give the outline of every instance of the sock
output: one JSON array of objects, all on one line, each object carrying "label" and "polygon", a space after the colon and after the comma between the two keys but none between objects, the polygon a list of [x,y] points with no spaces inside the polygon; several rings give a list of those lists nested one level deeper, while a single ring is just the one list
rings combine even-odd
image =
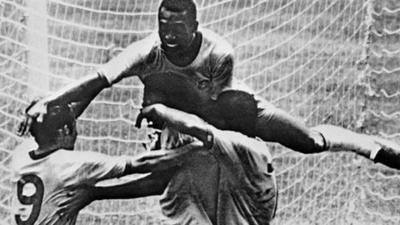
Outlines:
[{"label": "sock", "polygon": [[[395,169],[400,169],[400,155],[398,155],[391,151],[383,148],[381,148],[381,149],[377,151],[376,156],[373,160],[375,161],[373,162],[378,162]],[[372,156],[372,153],[371,154]]]}]

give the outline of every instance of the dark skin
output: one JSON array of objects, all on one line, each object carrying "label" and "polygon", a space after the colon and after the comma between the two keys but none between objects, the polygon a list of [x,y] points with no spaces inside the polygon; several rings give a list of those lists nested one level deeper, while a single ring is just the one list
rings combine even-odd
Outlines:
[{"label": "dark skin", "polygon": [[201,46],[202,36],[198,31],[198,22],[193,20],[189,18],[186,11],[180,12],[174,12],[169,10],[164,7],[161,7],[159,13],[159,33],[160,39],[162,43],[162,47],[165,51],[167,57],[169,61],[178,66],[185,66],[190,64],[197,56]]}]

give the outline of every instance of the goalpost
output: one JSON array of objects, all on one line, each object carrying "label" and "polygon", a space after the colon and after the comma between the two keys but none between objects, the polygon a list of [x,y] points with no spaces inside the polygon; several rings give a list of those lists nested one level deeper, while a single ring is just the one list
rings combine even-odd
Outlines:
[{"label": "goalpost", "polygon": [[27,1],[26,4],[25,20],[27,25],[26,30],[27,57],[27,61],[29,73],[28,81],[30,90],[28,90],[28,95],[30,98],[34,98],[39,95],[44,94],[49,90],[49,65],[47,53],[48,53],[47,26],[47,16],[43,16],[47,14],[47,6],[46,1]]},{"label": "goalpost", "polygon": [[[400,31],[395,22],[400,16],[400,4],[392,0],[197,0],[200,24],[215,31],[225,37],[235,47],[235,76],[247,83],[259,94],[281,108],[303,119],[310,126],[322,123],[335,124],[364,132],[378,133],[385,137],[395,139],[400,137],[398,77],[400,63],[396,64],[400,50],[399,41]],[[35,89],[53,91],[91,72],[99,65],[106,62],[130,43],[146,36],[156,28],[158,0],[0,0],[0,175],[0,219],[0,224],[14,224],[10,206],[11,193],[9,163],[11,151],[22,141],[15,133],[23,109],[30,102],[30,89],[37,87],[33,82],[46,85]],[[273,224],[399,224],[399,174],[395,171],[376,165],[353,154],[346,153],[302,155],[276,145],[271,145],[280,193],[277,216]],[[80,135],[76,147],[80,150],[98,151],[112,155],[133,155],[143,151],[142,144],[146,142],[147,132],[134,128],[134,121],[140,107],[143,87],[138,79],[132,78],[103,91],[89,107],[79,122],[78,131]],[[134,200],[96,202],[83,210],[77,224],[164,224],[158,204],[158,199],[153,197]],[[27,41],[30,34],[35,34],[38,42]],[[41,6],[41,10],[30,10],[30,4]],[[33,24],[27,21],[29,13],[34,16]]]}]

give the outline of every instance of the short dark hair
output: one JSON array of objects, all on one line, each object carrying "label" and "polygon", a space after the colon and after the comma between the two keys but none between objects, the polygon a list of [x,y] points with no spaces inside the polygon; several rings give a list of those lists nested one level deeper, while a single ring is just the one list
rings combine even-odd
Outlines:
[{"label": "short dark hair", "polygon": [[197,18],[197,11],[195,2],[192,0],[162,0],[162,1],[159,7],[159,14],[162,7],[164,7],[169,10],[175,12],[180,12],[187,11],[188,13],[188,18],[193,21],[195,21]]},{"label": "short dark hair", "polygon": [[243,91],[233,90],[229,90],[227,91],[223,91],[218,97],[217,102],[220,113],[225,122],[226,127],[224,129],[236,131],[240,132],[248,136],[255,137],[255,125],[258,112],[257,111],[257,103],[253,95]]},{"label": "short dark hair", "polygon": [[57,135],[57,130],[62,129],[66,124],[70,130],[75,129],[73,125],[75,121],[75,116],[73,111],[69,105],[56,105],[52,106],[48,106],[47,114],[45,114],[42,122],[40,123],[35,120],[33,121],[29,131],[39,145],[42,144],[47,144],[55,142]]}]

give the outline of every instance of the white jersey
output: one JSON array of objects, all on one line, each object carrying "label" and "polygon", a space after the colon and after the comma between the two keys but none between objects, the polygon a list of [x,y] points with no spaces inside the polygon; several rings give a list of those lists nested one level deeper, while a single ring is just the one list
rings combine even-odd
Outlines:
[{"label": "white jersey", "polygon": [[37,156],[31,151],[36,148],[34,141],[28,140],[23,143],[13,152],[11,165],[12,173],[11,179],[13,190],[13,211],[16,224],[32,225],[43,224],[49,225],[60,224],[64,225],[75,224],[77,215],[67,218],[61,216],[56,213],[59,203],[68,198],[67,193],[69,188],[82,184],[93,185],[97,182],[104,179],[118,177],[122,175],[125,169],[126,163],[125,159],[121,157],[114,157],[94,152],[83,152],[63,150],[58,150],[48,155]]}]

